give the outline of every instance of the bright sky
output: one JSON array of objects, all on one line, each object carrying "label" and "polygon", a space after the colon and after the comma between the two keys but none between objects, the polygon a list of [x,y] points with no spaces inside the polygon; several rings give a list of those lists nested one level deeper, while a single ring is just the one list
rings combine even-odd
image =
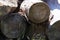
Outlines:
[{"label": "bright sky", "polygon": [[60,4],[60,0],[58,0],[59,5]]},{"label": "bright sky", "polygon": [[[60,5],[57,4],[57,1],[56,4],[52,5],[51,1],[49,5],[53,7],[50,7],[52,9],[53,8],[53,10],[51,10],[51,14],[54,15],[53,19],[51,20],[50,25],[53,25],[56,21],[60,20],[60,8],[59,7]],[[60,0],[57,0],[59,4],[60,4]],[[55,7],[54,5],[56,5]],[[55,0],[56,1],[56,0]],[[57,4],[57,5],[56,4]],[[56,7],[57,6],[57,7]]]}]

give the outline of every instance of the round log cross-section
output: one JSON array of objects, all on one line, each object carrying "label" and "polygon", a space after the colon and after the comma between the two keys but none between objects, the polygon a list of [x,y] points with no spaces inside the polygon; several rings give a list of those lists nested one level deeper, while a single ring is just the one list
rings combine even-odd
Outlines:
[{"label": "round log cross-section", "polygon": [[49,29],[48,36],[49,40],[60,40],[60,20],[57,21],[52,25],[50,31]]},{"label": "round log cross-section", "polygon": [[25,29],[27,25],[27,21],[26,21],[25,17],[24,17],[17,13],[10,13],[12,14],[5,15],[1,21],[1,30],[4,35],[8,38],[20,38],[18,37],[22,38],[25,32]]},{"label": "round log cross-section", "polygon": [[22,8],[23,12],[24,10],[26,14],[29,21],[30,20],[32,22],[37,23],[41,23],[45,21],[49,18],[50,13],[50,9],[48,5],[44,2],[41,0],[33,0],[35,1],[31,0],[30,1],[24,0],[26,1],[23,1],[20,7],[21,10]]},{"label": "round log cross-section", "polygon": [[30,21],[34,22],[35,23],[40,23],[45,21],[49,18],[50,12],[50,10],[48,6],[45,2],[38,2],[40,3],[36,3],[31,6],[29,10],[29,14],[28,12],[27,15]]}]

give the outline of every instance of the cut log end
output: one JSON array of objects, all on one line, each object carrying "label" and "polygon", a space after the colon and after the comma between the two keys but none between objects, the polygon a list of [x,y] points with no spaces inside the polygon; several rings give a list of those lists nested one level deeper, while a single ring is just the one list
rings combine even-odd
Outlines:
[{"label": "cut log end", "polygon": [[30,21],[34,22],[35,23],[40,23],[45,21],[49,18],[50,12],[50,10],[48,6],[45,2],[41,2],[33,4],[29,10],[29,14],[27,15]]}]

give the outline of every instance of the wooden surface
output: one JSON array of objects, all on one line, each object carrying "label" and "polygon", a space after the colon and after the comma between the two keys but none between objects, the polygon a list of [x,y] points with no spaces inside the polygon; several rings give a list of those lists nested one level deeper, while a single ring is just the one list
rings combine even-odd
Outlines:
[{"label": "wooden surface", "polygon": [[22,36],[24,36],[26,25],[27,27],[27,23],[25,17],[24,17],[17,13],[14,13],[4,16],[1,22],[1,29],[4,35],[8,38],[18,38],[18,37],[22,38]]},{"label": "wooden surface", "polygon": [[43,2],[41,2],[33,4],[29,10],[29,13],[26,13],[29,15],[27,15],[29,20],[35,23],[40,23],[46,21],[48,18],[49,20],[50,10],[47,4]]},{"label": "wooden surface", "polygon": [[[34,39],[34,40],[46,40],[48,38],[46,37],[47,34],[46,34],[48,30],[47,29],[48,28],[48,24],[50,23],[48,21],[46,21],[40,24],[34,24],[34,23],[32,23],[27,27],[27,29],[26,29],[26,35],[28,37],[28,39],[33,40]],[[45,35],[46,34],[46,35]]]},{"label": "wooden surface", "polygon": [[51,26],[49,31],[48,32],[48,36],[49,40],[60,40],[60,20],[58,21],[57,21]]}]

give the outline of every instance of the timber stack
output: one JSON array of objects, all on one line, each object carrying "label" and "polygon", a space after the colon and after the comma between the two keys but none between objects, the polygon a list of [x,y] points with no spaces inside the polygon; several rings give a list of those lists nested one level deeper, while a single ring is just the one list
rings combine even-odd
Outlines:
[{"label": "timber stack", "polygon": [[[35,0],[34,2],[33,0],[29,0],[27,1],[27,0],[24,0],[23,2],[21,1],[21,4],[20,1],[19,2],[17,2],[17,0],[14,1],[14,0],[12,0],[12,2],[10,2],[6,0],[6,2],[3,1],[3,2],[1,1],[1,6],[0,6],[0,16],[3,16],[1,20],[1,30],[2,32],[7,38],[6,40],[13,40],[13,39],[16,39],[16,40],[22,40],[24,37],[27,37],[28,40],[45,40],[49,38],[47,37],[46,31],[49,25],[49,15],[50,15],[50,9],[49,9],[49,6],[46,3],[41,0]],[[22,9],[20,10],[20,9]],[[23,10],[21,11],[21,10]],[[9,3],[8,2],[9,2]],[[3,3],[3,4],[2,4]],[[18,4],[17,3],[18,3]],[[21,5],[21,6],[20,6]],[[22,15],[23,14],[23,15]]]}]

